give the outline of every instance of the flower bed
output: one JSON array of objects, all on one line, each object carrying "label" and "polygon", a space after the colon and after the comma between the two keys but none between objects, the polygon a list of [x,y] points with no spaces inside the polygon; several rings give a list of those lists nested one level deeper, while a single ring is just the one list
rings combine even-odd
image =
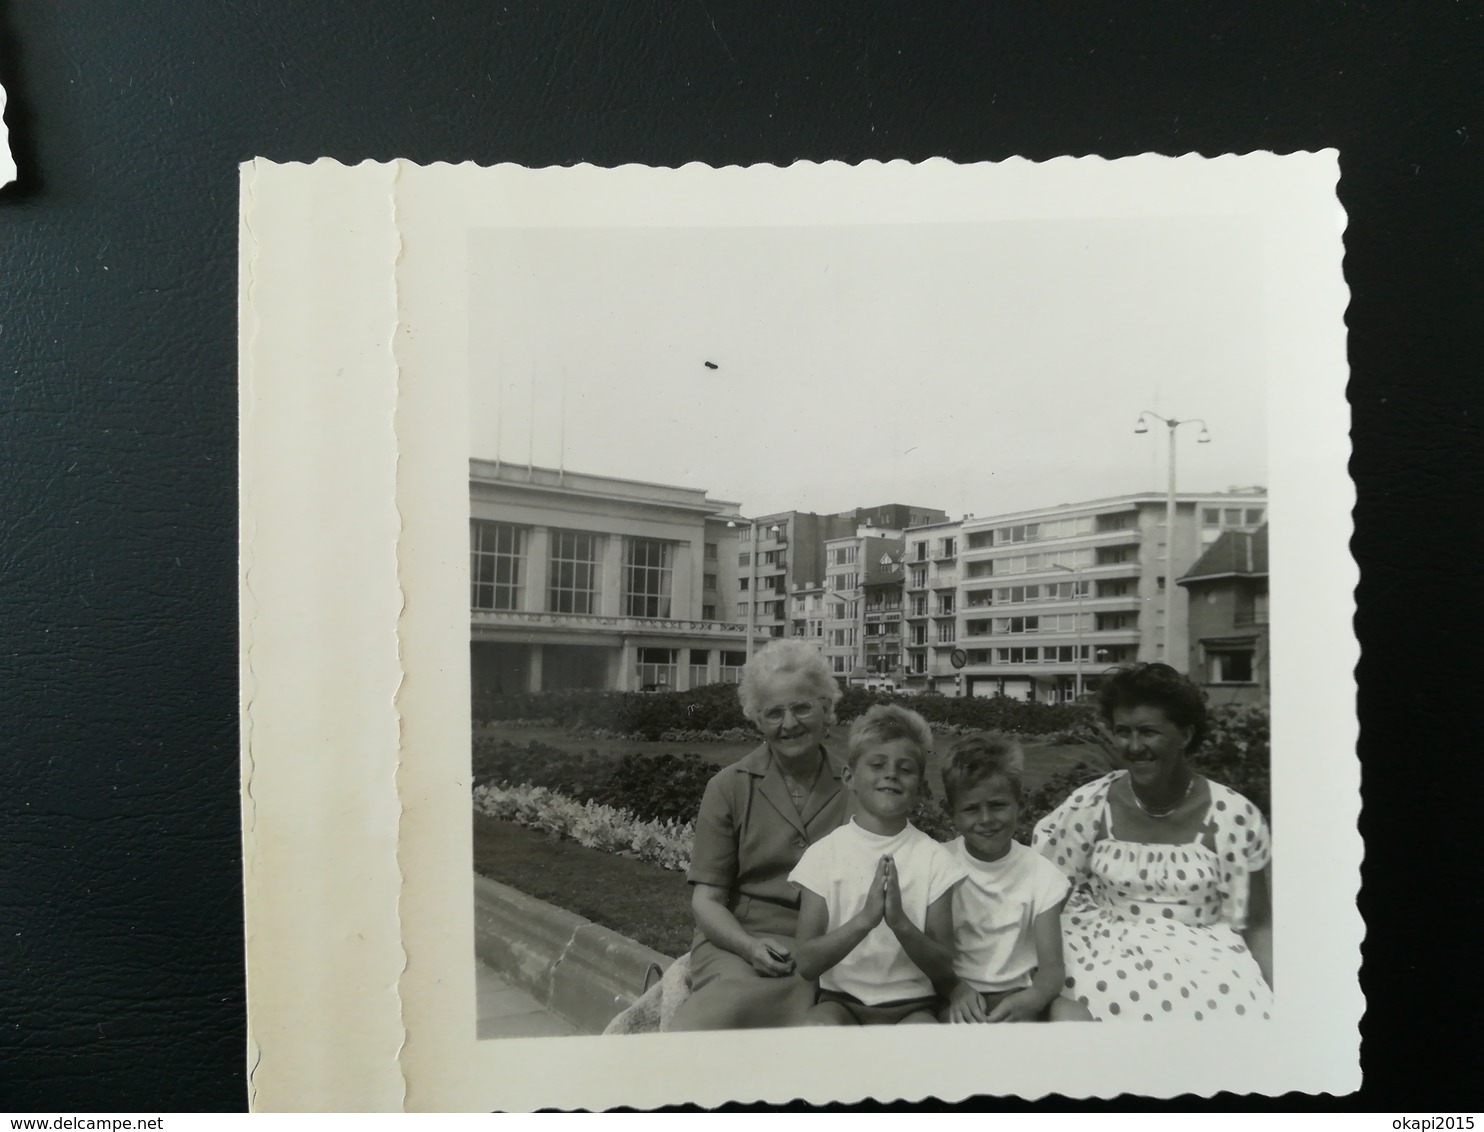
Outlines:
[{"label": "flower bed", "polygon": [[[636,852],[634,827],[616,824],[607,829],[608,817],[582,816],[561,806],[597,805],[602,813],[626,814],[624,821],[656,823],[674,838],[694,820],[706,784],[718,765],[694,753],[604,754],[594,747],[579,753],[536,741],[521,744],[500,738],[483,738],[474,742],[474,780],[477,787],[542,788],[562,801],[542,802],[543,806],[567,816],[546,818],[549,823],[566,822],[564,837],[616,845],[619,852]],[[1074,788],[1114,768],[1105,734],[1091,725],[1027,743],[1027,794],[1016,837],[1028,844],[1036,822],[1062,802]],[[1197,770],[1243,794],[1270,817],[1268,712],[1258,707],[1221,707],[1212,710],[1208,738],[1191,760]],[[939,840],[950,840],[955,834],[939,800],[936,770],[930,769],[923,796],[911,817],[914,824]],[[682,850],[676,840],[645,852],[669,854],[678,862]],[[682,851],[689,858],[689,840]]]},{"label": "flower bed", "polygon": [[690,822],[643,820],[626,810],[590,801],[580,802],[544,787],[524,785],[512,786],[483,785],[473,789],[473,806],[478,812],[578,843],[584,847],[650,862],[670,870],[683,871],[689,867],[694,828]]}]

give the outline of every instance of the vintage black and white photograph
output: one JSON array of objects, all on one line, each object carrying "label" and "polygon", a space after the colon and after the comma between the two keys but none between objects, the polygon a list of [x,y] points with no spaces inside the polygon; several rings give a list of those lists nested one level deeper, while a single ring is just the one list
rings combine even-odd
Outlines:
[{"label": "vintage black and white photograph", "polygon": [[[1247,223],[1208,217],[775,228],[557,229],[483,232],[472,249],[475,372],[471,373],[470,592],[474,815],[483,1036],[923,1021],[1264,1019],[1270,1008],[1267,380],[1259,341],[1260,253]],[[874,900],[879,859],[894,857],[903,918],[895,930]],[[883,785],[861,772],[897,748],[911,757]],[[644,1005],[617,1010],[651,983]]]},{"label": "vintage black and white photograph", "polygon": [[[1284,1085],[1272,1045],[1330,1011],[1353,1032],[1356,920],[1313,933],[1319,907],[1352,905],[1357,858],[1316,859],[1314,829],[1354,827],[1355,789],[1342,774],[1314,820],[1311,781],[1345,762],[1344,743],[1315,747],[1308,713],[1345,700],[1354,642],[1326,643],[1349,604],[1306,594],[1305,569],[1348,569],[1340,213],[1324,155],[973,167],[556,170],[245,168],[244,204],[316,185],[394,201],[395,228],[355,238],[398,317],[378,387],[390,407],[380,488],[359,475],[371,550],[396,586],[362,594],[395,625],[385,722],[395,726],[394,874],[409,1095],[545,1096],[530,1070],[576,1048],[604,1082],[552,1084],[567,1102],[713,1099],[734,1080],[737,1098],[945,1095],[940,1070],[974,1091],[1175,1092]],[[873,1074],[765,1067],[755,1050],[815,1050],[847,1029],[927,1059],[860,1091]],[[972,1066],[1014,1048],[1033,1068],[975,1077]],[[673,1058],[678,1071],[635,1085],[622,1068]],[[1151,1072],[1137,1050],[1182,1051]],[[1337,863],[1328,891],[1304,888]]]}]

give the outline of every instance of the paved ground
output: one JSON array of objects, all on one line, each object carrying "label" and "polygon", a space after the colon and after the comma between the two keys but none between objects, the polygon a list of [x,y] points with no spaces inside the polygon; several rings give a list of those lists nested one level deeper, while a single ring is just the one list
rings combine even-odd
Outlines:
[{"label": "paved ground", "polygon": [[483,963],[476,963],[478,1035],[479,1039],[509,1037],[565,1036],[577,1033],[574,1026],[559,1016],[545,1009],[528,993],[510,984]]}]

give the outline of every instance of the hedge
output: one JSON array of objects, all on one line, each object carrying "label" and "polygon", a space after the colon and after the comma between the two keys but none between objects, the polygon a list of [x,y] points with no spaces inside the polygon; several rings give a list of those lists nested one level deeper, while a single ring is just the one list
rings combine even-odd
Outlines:
[{"label": "hedge", "polygon": [[[474,783],[542,786],[583,803],[590,801],[624,810],[645,821],[682,822],[694,820],[706,782],[716,771],[715,765],[695,754],[628,754],[617,760],[594,749],[577,755],[540,742],[520,744],[497,738],[476,739],[473,754]],[[1200,772],[1242,793],[1271,819],[1269,714],[1264,707],[1213,707],[1207,741],[1190,760]],[[1036,822],[1058,805],[1077,786],[1113,768],[1104,733],[1089,725],[1074,735],[1088,746],[1085,761],[1052,777],[1041,788],[1028,794],[1016,836],[1027,843]],[[951,827],[929,782],[911,820],[925,831],[942,840],[952,836]]]},{"label": "hedge", "polygon": [[[749,735],[756,732],[742,714],[735,684],[714,684],[683,692],[656,693],[580,691],[507,694],[479,697],[474,704],[474,721],[479,724],[559,720],[566,729],[602,737],[627,737],[661,742],[667,733],[700,734],[739,731]],[[850,688],[843,694],[836,711],[841,722],[849,722],[877,703],[899,703],[914,710],[941,729],[984,730],[1040,735],[1074,730],[1091,724],[1094,710],[1088,705],[1051,705],[999,696],[989,698],[888,694]]]}]

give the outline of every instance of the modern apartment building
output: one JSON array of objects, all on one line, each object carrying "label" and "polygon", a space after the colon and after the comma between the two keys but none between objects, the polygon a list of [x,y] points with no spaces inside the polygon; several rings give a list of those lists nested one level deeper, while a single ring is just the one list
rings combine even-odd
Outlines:
[{"label": "modern apartment building", "polygon": [[853,534],[829,540],[826,544],[824,654],[838,680],[846,686],[893,688],[901,685],[902,642],[903,542],[900,530],[861,525]]},{"label": "modern apartment building", "polygon": [[739,678],[746,651],[746,627],[730,617],[740,597],[734,568],[744,524],[736,504],[712,499],[696,489],[476,460],[470,464],[470,580],[472,689],[477,709],[480,697],[502,692],[586,688],[629,690],[681,689]]},{"label": "modern apartment building", "polygon": [[824,647],[825,586],[822,582],[814,585],[795,584],[790,596],[790,619],[789,636],[804,639],[813,644],[822,652]]},{"label": "modern apartment building", "polygon": [[756,546],[752,540],[752,521],[741,521],[738,530],[741,541],[736,557],[735,579],[739,594],[732,611],[737,621],[745,623],[750,615],[762,636],[790,636],[792,628],[788,597],[797,590],[822,584],[826,576],[826,544],[834,538],[853,537],[860,526],[899,530],[908,525],[947,518],[941,510],[898,504],[884,504],[833,514],[793,511],[769,514],[756,518]]},{"label": "modern apartment building", "polygon": [[963,521],[946,521],[908,528],[904,533],[905,551],[904,571],[905,641],[904,679],[906,690],[918,692],[932,691],[950,695],[957,693],[956,672],[950,660],[958,645],[959,558]]},{"label": "modern apartment building", "polygon": [[[1224,493],[1179,495],[1172,538],[1165,530],[1166,497],[1152,492],[963,521],[958,545],[957,646],[966,652],[963,693],[981,696],[1002,695],[1051,703],[1069,699],[1094,686],[1097,674],[1116,663],[1163,660],[1183,670],[1188,664],[1187,595],[1175,582],[1225,530],[1255,530],[1266,518],[1266,492],[1255,488]],[[1172,657],[1163,656],[1165,586],[1172,586]]]},{"label": "modern apartment building", "polygon": [[1261,702],[1270,694],[1268,631],[1268,530],[1266,523],[1255,530],[1224,529],[1177,584],[1188,592],[1189,676],[1203,687],[1212,704]]}]

